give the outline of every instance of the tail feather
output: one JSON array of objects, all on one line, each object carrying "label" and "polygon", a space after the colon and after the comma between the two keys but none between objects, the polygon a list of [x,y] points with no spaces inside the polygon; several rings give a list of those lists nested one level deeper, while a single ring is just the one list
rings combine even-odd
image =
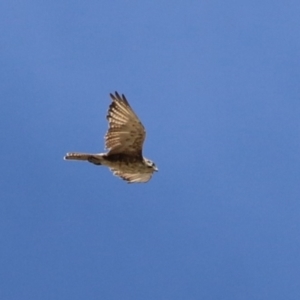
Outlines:
[{"label": "tail feather", "polygon": [[102,155],[100,154],[79,153],[67,153],[65,157],[64,155],[64,160],[72,160],[87,161],[97,165],[101,165],[102,159]]}]

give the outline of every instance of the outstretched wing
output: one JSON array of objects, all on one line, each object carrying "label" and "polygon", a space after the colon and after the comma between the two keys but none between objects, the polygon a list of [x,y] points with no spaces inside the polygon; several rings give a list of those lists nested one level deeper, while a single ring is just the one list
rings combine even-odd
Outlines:
[{"label": "outstretched wing", "polygon": [[153,174],[154,173],[140,173],[138,172],[134,173],[126,172],[119,170],[118,170],[111,168],[111,170],[115,176],[118,176],[129,183],[143,183],[148,182],[151,178]]},{"label": "outstretched wing", "polygon": [[124,153],[122,154],[141,156],[142,158],[142,149],[146,134],[145,129],[141,122],[130,106],[127,100],[122,93],[122,97],[115,91],[115,95],[111,94],[110,95],[112,102],[109,107],[107,118],[109,123],[109,128],[105,136],[105,144],[107,149],[109,150],[108,155],[111,154]]}]

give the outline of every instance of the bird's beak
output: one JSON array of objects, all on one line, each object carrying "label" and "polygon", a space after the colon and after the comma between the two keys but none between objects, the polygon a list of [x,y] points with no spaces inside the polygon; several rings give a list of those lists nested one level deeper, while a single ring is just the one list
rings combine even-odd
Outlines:
[{"label": "bird's beak", "polygon": [[154,167],[154,171],[157,172],[158,172],[158,168],[156,167]]}]

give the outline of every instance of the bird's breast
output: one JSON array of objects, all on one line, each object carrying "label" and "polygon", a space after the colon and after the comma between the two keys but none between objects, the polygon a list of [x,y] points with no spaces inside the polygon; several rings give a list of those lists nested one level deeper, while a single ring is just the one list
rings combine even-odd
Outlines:
[{"label": "bird's breast", "polygon": [[125,155],[123,154],[112,154],[114,155],[109,155],[105,156],[106,164],[109,167],[120,170],[125,171],[127,171],[131,173],[134,172],[139,172],[143,173],[148,171],[141,157]]}]

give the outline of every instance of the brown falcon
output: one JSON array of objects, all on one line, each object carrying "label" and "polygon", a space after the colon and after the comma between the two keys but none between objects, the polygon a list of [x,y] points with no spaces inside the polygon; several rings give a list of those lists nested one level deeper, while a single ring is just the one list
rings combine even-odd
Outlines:
[{"label": "brown falcon", "polygon": [[116,91],[115,94],[110,94],[112,101],[109,107],[107,118],[109,124],[109,128],[105,136],[105,145],[108,152],[104,153],[91,154],[89,153],[78,153],[74,152],[65,154],[64,160],[78,160],[87,161],[96,165],[103,165],[109,167],[113,174],[120,177],[129,183],[146,182],[150,180],[154,172],[158,170],[154,163],[150,160],[142,156],[142,149],[146,134],[144,127],[139,119],[132,109],[124,95],[120,96]]}]

